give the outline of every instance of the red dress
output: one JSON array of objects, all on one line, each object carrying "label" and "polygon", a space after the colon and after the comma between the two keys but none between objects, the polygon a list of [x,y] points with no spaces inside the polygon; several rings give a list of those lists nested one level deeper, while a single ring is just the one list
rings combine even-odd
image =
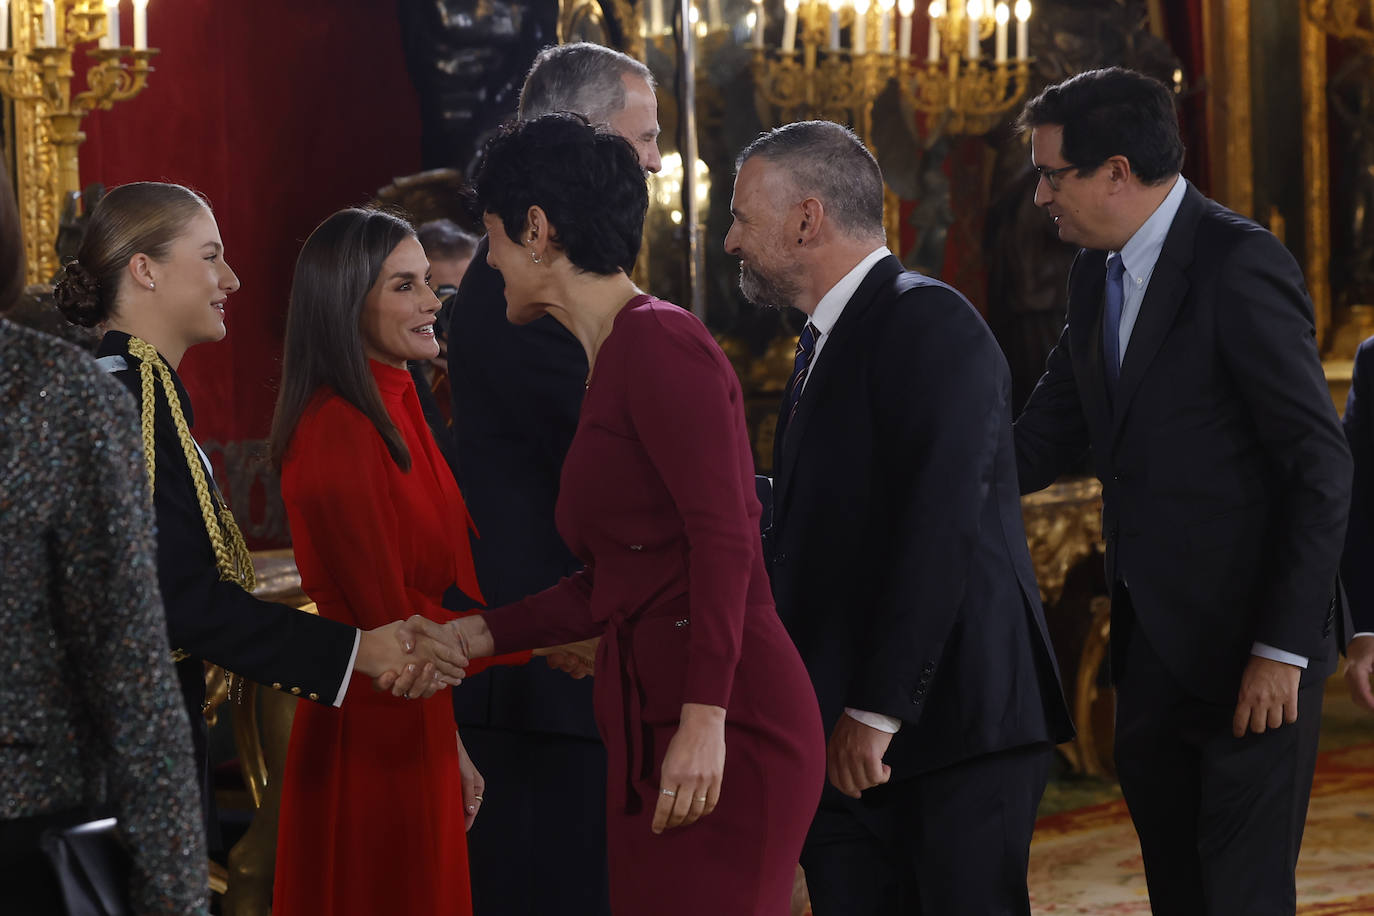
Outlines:
[{"label": "red dress", "polygon": [[[545,645],[603,634],[595,681],[595,714],[608,750],[608,853],[613,912],[620,916],[788,916],[795,867],[826,776],[824,739],[817,702],[808,673],[775,611],[761,550],[753,464],[739,383],[724,355],[699,320],[675,306],[642,295],[621,310],[600,352],[562,475],[557,512],[559,531],[587,568],[551,589],[486,615],[498,649]],[[685,701],[725,707],[726,759],[718,808],[695,824],[652,835],[650,826],[660,787],[658,774]]]},{"label": "red dress", "polygon": [[[450,695],[445,690],[426,700],[407,700],[374,691],[369,678],[355,672],[340,709],[311,702],[297,705],[283,784],[273,911],[277,916],[364,916],[412,912],[467,916],[471,911],[459,765]],[[467,595],[480,600],[468,539],[467,513],[457,486],[426,425],[409,372],[370,362],[387,412],[407,443],[413,465],[408,473],[399,469],[370,420],[328,388],[318,392],[296,428],[282,471],[282,491],[304,589],[324,616],[368,629],[419,613],[439,622],[454,619],[439,603],[444,591],[455,582]],[[473,664],[471,674],[492,663],[528,661],[528,654]]]}]

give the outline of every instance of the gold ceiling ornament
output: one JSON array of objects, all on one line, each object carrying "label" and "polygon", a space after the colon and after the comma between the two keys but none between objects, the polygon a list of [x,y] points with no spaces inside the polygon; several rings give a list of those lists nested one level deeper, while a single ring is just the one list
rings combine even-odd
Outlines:
[{"label": "gold ceiling ornament", "polygon": [[[29,283],[51,280],[60,266],[54,249],[62,206],[68,195],[80,191],[78,147],[86,137],[80,126],[85,116],[98,109],[109,110],[117,102],[133,98],[145,88],[152,58],[159,51],[147,47],[147,0],[132,0],[133,45],[120,45],[120,0],[0,0],[0,93],[13,102],[16,179],[24,233]],[[85,90],[74,92],[73,54],[78,46],[99,43],[85,49]]]},{"label": "gold ceiling ornament", "polygon": [[[1029,22],[1032,12],[1031,0],[1016,0],[1015,5],[989,0],[934,0],[929,6],[928,48],[925,62],[918,62],[908,53],[898,53],[897,82],[905,97],[916,109],[943,120],[944,133],[981,135],[994,127],[1024,96],[1030,81]],[[994,43],[991,58],[984,51],[989,38]],[[901,8],[910,14],[912,0],[903,0]],[[1015,47],[1010,43],[1014,19]]]},{"label": "gold ceiling ornament", "polygon": [[1365,52],[1374,51],[1374,0],[1304,0],[1304,11],[1309,21],[1335,38],[1352,41],[1360,45]]}]

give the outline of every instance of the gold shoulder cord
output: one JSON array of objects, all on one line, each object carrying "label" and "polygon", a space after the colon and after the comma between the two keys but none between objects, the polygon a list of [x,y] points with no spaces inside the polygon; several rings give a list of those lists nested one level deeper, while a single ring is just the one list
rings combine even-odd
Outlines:
[{"label": "gold shoulder cord", "polygon": [[[212,494],[195,444],[191,436],[169,369],[152,345],[136,337],[129,337],[128,352],[140,360],[141,404],[141,428],[150,495],[155,487],[155,417],[154,372],[158,374],[194,485],[206,530],[213,547],[221,580],[233,582],[250,592],[256,585],[254,567],[243,536],[228,506]],[[173,652],[173,661],[180,661],[189,656],[184,650],[178,649]],[[226,676],[232,681],[236,677],[226,671]]]}]

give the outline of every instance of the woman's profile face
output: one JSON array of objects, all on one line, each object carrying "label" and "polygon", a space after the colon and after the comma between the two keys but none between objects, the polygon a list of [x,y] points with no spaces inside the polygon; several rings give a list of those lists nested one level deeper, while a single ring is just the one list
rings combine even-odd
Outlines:
[{"label": "woman's profile face", "polygon": [[364,352],[369,358],[393,367],[405,369],[407,360],[432,360],[439,354],[439,347],[434,335],[434,318],[441,305],[428,284],[429,263],[418,240],[412,236],[401,241],[383,263],[379,276],[365,297],[360,322]]},{"label": "woman's profile face", "polygon": [[487,263],[503,275],[507,305],[506,315],[509,322],[519,325],[528,324],[545,314],[544,298],[538,294],[549,264],[535,262],[529,249],[510,238],[500,217],[487,212],[483,219],[489,242]]},{"label": "woman's profile face", "polygon": [[224,259],[224,246],[213,214],[203,207],[189,222],[172,244],[165,259],[157,263],[152,272],[156,279],[151,304],[157,311],[158,319],[176,332],[188,346],[222,339],[226,334],[225,309],[228,296],[239,288],[238,278]]}]

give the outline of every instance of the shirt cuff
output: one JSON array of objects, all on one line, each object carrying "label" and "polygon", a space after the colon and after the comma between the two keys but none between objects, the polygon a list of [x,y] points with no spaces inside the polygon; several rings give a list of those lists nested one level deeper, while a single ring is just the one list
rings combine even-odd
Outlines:
[{"label": "shirt cuff", "polygon": [[332,704],[333,707],[341,707],[353,674],[360,645],[361,630],[355,628],[355,640],[352,652],[337,694]]},{"label": "shirt cuff", "polygon": [[844,711],[848,716],[865,725],[889,734],[897,734],[902,724],[900,719],[882,714],[855,709],[846,707]]},{"label": "shirt cuff", "polygon": [[1355,639],[1361,637],[1374,637],[1374,631],[1364,631],[1360,632],[1357,632],[1352,635],[1349,642],[1347,642],[1347,646]]},{"label": "shirt cuff", "polygon": [[1257,641],[1253,645],[1251,655],[1287,664],[1304,669],[1308,667],[1309,661],[1307,657],[1288,652]]}]

